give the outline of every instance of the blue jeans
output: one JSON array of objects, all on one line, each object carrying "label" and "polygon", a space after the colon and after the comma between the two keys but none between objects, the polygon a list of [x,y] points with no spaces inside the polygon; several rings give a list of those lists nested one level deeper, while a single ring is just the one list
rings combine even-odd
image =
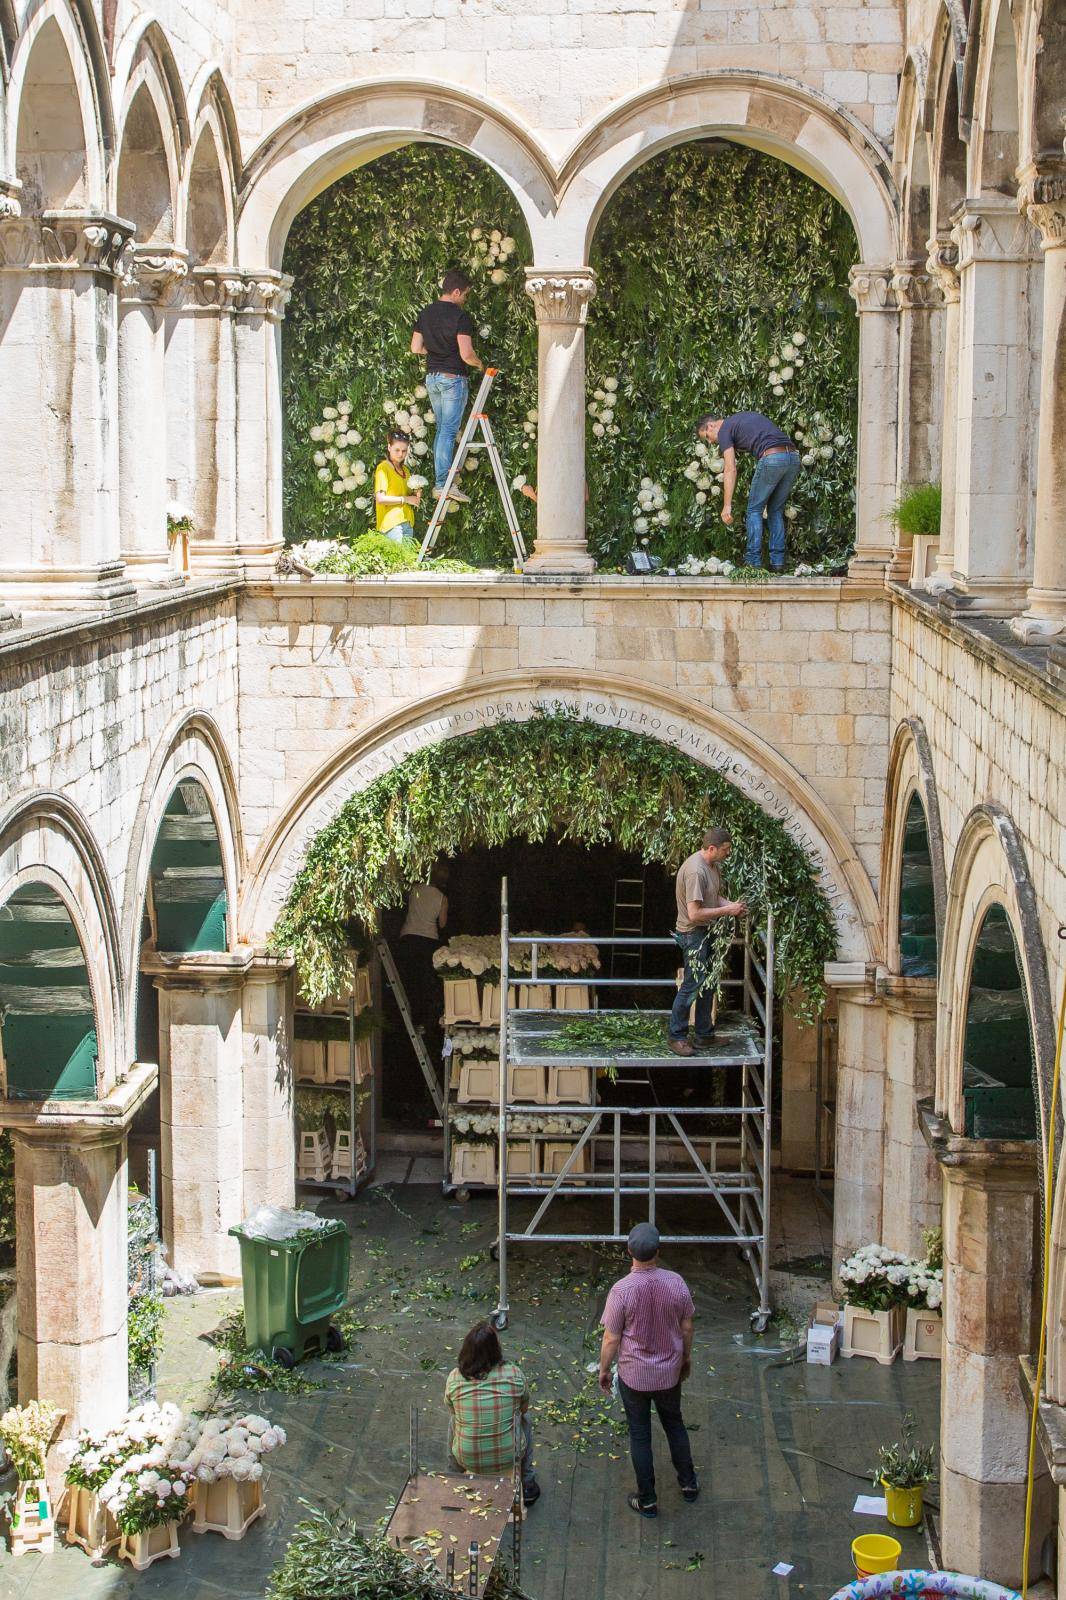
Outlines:
[{"label": "blue jeans", "polygon": [[671,1039],[683,1039],[687,1037],[689,1012],[695,998],[695,1031],[698,1036],[709,1037],[713,1032],[712,1015],[713,989],[709,984],[703,993],[699,993],[699,978],[693,964],[695,957],[697,967],[704,968],[708,958],[709,933],[706,929],[686,933],[675,931],[673,936],[682,953],[684,968],[683,978],[671,1011],[669,1030]]},{"label": "blue jeans", "polygon": [[746,507],[746,566],[760,566],[762,561],[762,535],[763,513],[765,507],[769,528],[769,552],[771,569],[778,570],[784,567],[786,529],[784,509],[800,470],[800,457],[797,451],[765,455],[757,462]]},{"label": "blue jeans", "polygon": [[447,373],[429,373],[425,381],[435,420],[434,449],[435,488],[443,488],[454,454],[455,444],[469,396],[468,378]]},{"label": "blue jeans", "polygon": [[654,1405],[667,1438],[672,1463],[682,1489],[693,1487],[696,1481],[688,1434],[682,1418],[680,1381],[669,1389],[654,1391],[639,1391],[631,1388],[619,1378],[618,1385],[629,1427],[630,1452],[636,1478],[638,1496],[643,1504],[650,1505],[656,1502],[654,1464],[651,1436],[651,1410]]}]

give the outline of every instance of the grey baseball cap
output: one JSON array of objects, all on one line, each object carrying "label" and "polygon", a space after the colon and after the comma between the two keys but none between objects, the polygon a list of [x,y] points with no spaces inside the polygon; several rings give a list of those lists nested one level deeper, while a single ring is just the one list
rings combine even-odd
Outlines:
[{"label": "grey baseball cap", "polygon": [[660,1246],[660,1237],[658,1229],[647,1221],[635,1225],[628,1237],[627,1246],[630,1254],[636,1261],[645,1262],[650,1260],[658,1253]]}]

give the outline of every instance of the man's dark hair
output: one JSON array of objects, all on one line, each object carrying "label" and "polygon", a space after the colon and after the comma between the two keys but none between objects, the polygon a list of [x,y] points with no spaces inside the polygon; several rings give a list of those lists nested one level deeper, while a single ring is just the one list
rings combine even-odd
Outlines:
[{"label": "man's dark hair", "polygon": [[442,293],[447,294],[457,291],[463,291],[471,287],[471,281],[465,272],[459,269],[450,269],[444,274],[441,284]]},{"label": "man's dark hair", "polygon": [[732,836],[728,829],[720,827],[715,827],[706,831],[703,837],[702,844],[702,849],[717,848],[728,843],[732,844]]},{"label": "man's dark hair", "polygon": [[715,413],[707,413],[700,416],[695,425],[695,430],[698,435],[710,423],[720,420]]},{"label": "man's dark hair", "polygon": [[503,1355],[497,1331],[489,1321],[482,1321],[472,1327],[464,1339],[458,1358],[458,1368],[462,1376],[469,1380],[480,1380],[503,1362]]}]

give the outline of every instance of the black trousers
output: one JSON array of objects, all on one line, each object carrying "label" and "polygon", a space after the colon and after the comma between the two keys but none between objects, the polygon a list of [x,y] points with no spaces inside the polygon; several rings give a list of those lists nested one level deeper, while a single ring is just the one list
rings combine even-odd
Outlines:
[{"label": "black trousers", "polygon": [[696,1479],[687,1431],[682,1418],[680,1381],[671,1388],[657,1391],[639,1391],[630,1387],[619,1377],[618,1384],[629,1428],[631,1458],[636,1478],[638,1495],[643,1503],[653,1503],[656,1498],[654,1465],[651,1432],[651,1412],[654,1405],[668,1442],[672,1463],[680,1485],[684,1488],[692,1486]]}]

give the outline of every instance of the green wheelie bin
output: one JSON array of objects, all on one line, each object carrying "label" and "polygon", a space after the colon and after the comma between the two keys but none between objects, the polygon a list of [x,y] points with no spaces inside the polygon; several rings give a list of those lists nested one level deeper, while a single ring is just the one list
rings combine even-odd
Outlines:
[{"label": "green wheelie bin", "polygon": [[347,1303],[351,1238],[343,1221],[313,1218],[307,1226],[294,1226],[299,1213],[276,1212],[264,1223],[263,1212],[228,1231],[239,1240],[247,1347],[290,1368],[309,1356],[344,1349],[345,1340],[330,1319]]}]

